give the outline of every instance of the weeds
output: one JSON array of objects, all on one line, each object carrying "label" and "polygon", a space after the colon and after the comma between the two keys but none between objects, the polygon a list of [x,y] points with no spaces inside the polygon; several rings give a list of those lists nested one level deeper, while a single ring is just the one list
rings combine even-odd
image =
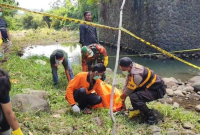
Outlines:
[{"label": "weeds", "polygon": [[[93,135],[107,135],[111,134],[112,126],[112,122],[110,117],[108,113],[108,109],[99,109],[93,110],[93,113],[91,115],[77,114],[72,113],[70,106],[65,99],[66,86],[68,84],[66,76],[64,72],[64,68],[61,66],[58,71],[59,80],[59,84],[55,87],[53,83],[49,59],[43,56],[39,57],[38,56],[30,57],[26,59],[22,59],[13,52],[9,57],[8,61],[2,65],[1,69],[2,68],[9,72],[10,79],[15,79],[19,81],[16,83],[12,83],[11,97],[20,93],[24,93],[28,89],[41,90],[48,91],[49,95],[48,101],[50,105],[51,109],[51,113],[43,112],[39,112],[25,113],[15,112],[17,118],[20,123],[21,128],[25,134],[33,133],[35,135],[65,135],[69,134],[78,135],[82,134]],[[195,125],[194,131],[197,133],[200,133],[200,125],[196,122],[199,118],[199,114],[189,111],[182,109],[178,109],[174,110],[172,106],[168,105],[164,105],[156,102],[148,103],[149,108],[154,108],[158,110],[165,116],[166,120],[165,122],[158,125],[161,129],[162,134],[164,135],[169,128],[173,128],[178,131],[182,131],[182,124],[187,121]],[[123,114],[115,115],[117,123],[117,134],[124,135],[130,134],[137,135],[135,134],[147,135],[151,134],[151,127],[144,124],[140,124],[134,120],[130,120]],[[21,36],[17,39],[13,39],[13,43],[17,45],[13,47],[20,48],[17,44],[23,44],[28,45],[29,41],[31,43],[33,38],[38,40],[38,45],[41,38],[46,38],[52,35],[51,30],[44,32],[43,36],[38,36],[38,31],[33,31],[27,34],[29,37],[25,39]],[[81,65],[74,65],[72,64],[74,74],[80,73],[81,69]],[[123,88],[122,76],[118,75],[117,78],[121,79],[116,86],[121,89]],[[38,64],[35,62],[37,59],[43,60],[48,64],[44,65]],[[107,76],[109,80],[108,82],[112,83],[112,76],[111,74]],[[126,100],[127,107],[131,107],[130,100]],[[54,114],[59,114],[61,117],[53,117]],[[99,122],[95,122],[94,118],[98,118]],[[52,40],[56,40],[55,36]],[[35,38],[36,35],[39,38]]]},{"label": "weeds", "polygon": [[42,45],[55,44],[59,43],[78,42],[79,38],[77,38],[78,32],[76,31],[67,31],[63,30],[57,31],[52,29],[45,28],[41,29],[38,29],[34,30],[32,29],[20,31],[10,31],[13,44],[13,51],[21,51],[22,49],[23,48],[32,45]]}]

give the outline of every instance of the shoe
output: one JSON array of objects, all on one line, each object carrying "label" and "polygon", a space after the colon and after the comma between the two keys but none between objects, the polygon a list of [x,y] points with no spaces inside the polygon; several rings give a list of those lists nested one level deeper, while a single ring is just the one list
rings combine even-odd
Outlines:
[{"label": "shoe", "polygon": [[157,118],[154,114],[152,110],[149,110],[149,111],[146,123],[149,125],[153,125],[158,123],[158,119]]},{"label": "shoe", "polygon": [[152,116],[148,117],[148,118],[146,122],[148,125],[153,125],[158,123],[157,117],[155,116]]},{"label": "shoe", "polygon": [[57,84],[58,86],[58,82],[54,82],[55,87]]},{"label": "shoe", "polygon": [[92,114],[92,112],[89,108],[85,108],[83,111],[84,114]]},{"label": "shoe", "polygon": [[158,123],[158,120],[156,116],[154,115],[152,110],[149,110],[148,116],[145,116],[144,113],[139,114],[141,115],[141,121],[139,122],[140,124],[145,123],[149,125],[153,125]]}]

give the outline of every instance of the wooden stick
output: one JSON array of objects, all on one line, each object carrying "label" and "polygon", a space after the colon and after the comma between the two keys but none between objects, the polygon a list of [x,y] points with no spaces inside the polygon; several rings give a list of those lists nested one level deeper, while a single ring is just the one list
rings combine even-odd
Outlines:
[{"label": "wooden stick", "polygon": [[116,75],[118,67],[119,56],[120,48],[121,34],[122,20],[123,12],[123,8],[125,4],[125,1],[127,0],[123,0],[120,10],[120,14],[119,27],[118,36],[117,49],[116,60],[115,64],[114,75],[112,85],[111,99],[110,102],[110,108],[109,112],[110,110],[110,115],[113,122],[112,135],[115,135],[116,133],[116,123],[115,118],[113,114],[113,100],[115,85],[116,79]]}]

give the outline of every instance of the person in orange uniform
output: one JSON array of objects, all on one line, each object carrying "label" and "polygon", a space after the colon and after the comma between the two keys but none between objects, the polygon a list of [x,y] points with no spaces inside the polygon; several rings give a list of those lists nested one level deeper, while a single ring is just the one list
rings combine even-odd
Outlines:
[{"label": "person in orange uniform", "polygon": [[88,46],[84,46],[81,48],[82,58],[82,71],[88,72],[86,71],[91,71],[93,66],[96,64],[94,63],[103,63],[106,67],[108,64],[108,58],[106,50],[102,45],[98,44],[92,44]]},{"label": "person in orange uniform", "polygon": [[[106,67],[101,63],[97,63],[92,69],[92,71],[86,72],[82,72],[77,74],[69,83],[67,87],[66,93],[65,97],[66,99],[72,107],[73,112],[78,113],[80,113],[81,109],[85,114],[91,114],[92,112],[89,108],[100,103],[102,103],[104,107],[105,108],[109,108],[109,105],[105,96],[103,93],[100,82],[101,82],[101,77],[104,73],[106,71]],[[97,93],[91,93],[95,91]]]}]

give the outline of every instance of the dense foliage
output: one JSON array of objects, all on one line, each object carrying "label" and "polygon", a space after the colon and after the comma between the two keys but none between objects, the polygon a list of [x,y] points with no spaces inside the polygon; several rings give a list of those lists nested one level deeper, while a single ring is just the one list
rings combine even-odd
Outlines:
[{"label": "dense foliage", "polygon": [[[60,29],[64,27],[64,28],[71,29],[78,29],[79,24],[75,24],[75,23],[62,20],[51,17],[44,16],[30,13],[20,13],[15,10],[15,11],[5,8],[3,8],[3,16],[6,20],[9,26],[9,29],[15,30],[26,29],[32,29],[45,28],[45,27],[49,28]],[[79,19],[83,19],[83,15],[84,11],[90,11],[92,12],[93,20],[94,22],[98,22],[98,5],[99,1],[97,0],[78,0],[78,4],[74,4],[69,0],[65,0],[61,3],[60,0],[58,0],[53,3],[51,3],[51,9],[47,11],[42,10],[44,9],[40,9],[39,8],[40,12],[44,12],[61,16],[74,18]],[[20,7],[20,3],[15,2],[15,0],[0,0],[0,2],[1,2],[13,5],[19,5]],[[25,8],[27,7],[22,7]]]}]

